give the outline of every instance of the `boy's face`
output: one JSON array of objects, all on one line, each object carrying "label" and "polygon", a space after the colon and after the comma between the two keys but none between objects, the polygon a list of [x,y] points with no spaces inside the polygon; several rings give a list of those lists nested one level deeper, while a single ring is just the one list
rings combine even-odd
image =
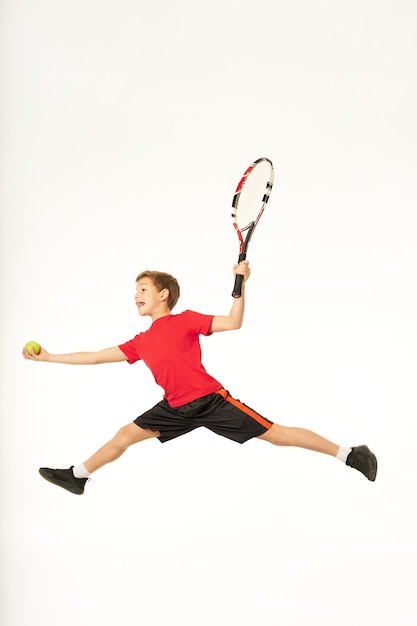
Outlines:
[{"label": "boy's face", "polygon": [[159,291],[149,276],[140,279],[136,285],[135,303],[141,316],[151,315],[152,316],[161,311],[161,307],[166,304],[169,292],[165,289]]}]

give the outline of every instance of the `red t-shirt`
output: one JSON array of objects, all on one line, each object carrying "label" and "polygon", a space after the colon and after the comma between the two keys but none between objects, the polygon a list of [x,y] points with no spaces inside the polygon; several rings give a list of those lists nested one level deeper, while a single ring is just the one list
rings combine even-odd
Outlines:
[{"label": "red t-shirt", "polygon": [[131,340],[119,346],[130,364],[142,359],[151,371],[157,384],[164,388],[164,396],[172,407],[180,406],[220,389],[222,385],[207,373],[201,362],[201,349],[198,335],[209,335],[213,316],[187,310],[182,313],[175,315],[167,315],[156,320],[148,330],[137,335]]}]

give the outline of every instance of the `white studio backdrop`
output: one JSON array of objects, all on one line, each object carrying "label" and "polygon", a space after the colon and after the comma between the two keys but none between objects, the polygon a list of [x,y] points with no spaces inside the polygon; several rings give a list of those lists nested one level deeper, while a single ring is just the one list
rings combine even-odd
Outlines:
[{"label": "white studio backdrop", "polygon": [[[410,1],[279,1],[116,1],[5,0],[1,7],[2,106],[1,111],[1,215],[2,344],[1,409],[2,565],[1,622],[3,626],[172,625],[369,625],[415,625],[416,546],[415,481],[417,304],[416,287],[416,4]],[[279,449],[255,440],[241,447],[202,430],[162,446],[155,439],[131,448],[120,460],[96,473],[81,498],[47,484],[38,476],[38,466],[64,467],[81,462],[123,426],[160,399],[161,393],[144,364],[76,367],[25,362],[20,355],[25,341],[35,339],[53,353],[99,349],[121,343],[147,327],[134,308],[134,279],[142,269],[160,269],[177,275],[183,293],[174,313],[188,308],[217,315],[228,312],[237,245],[228,213],[235,185],[248,163],[262,155],[273,159],[277,181],[250,250],[252,274],[247,290],[247,313],[242,330],[202,339],[205,367],[235,395],[274,421],[310,428],[345,446],[367,443],[378,454],[380,469],[375,485],[333,459],[294,449]]]}]

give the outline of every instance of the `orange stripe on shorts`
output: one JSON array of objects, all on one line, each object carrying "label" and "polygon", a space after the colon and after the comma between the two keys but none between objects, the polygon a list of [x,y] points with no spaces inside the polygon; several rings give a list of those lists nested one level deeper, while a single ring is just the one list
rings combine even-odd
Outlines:
[{"label": "orange stripe on shorts", "polygon": [[252,409],[245,405],[243,403],[229,395],[229,393],[223,387],[216,392],[220,395],[227,401],[234,406],[248,415],[264,427],[268,429],[272,426],[271,421],[267,420],[260,415]]}]

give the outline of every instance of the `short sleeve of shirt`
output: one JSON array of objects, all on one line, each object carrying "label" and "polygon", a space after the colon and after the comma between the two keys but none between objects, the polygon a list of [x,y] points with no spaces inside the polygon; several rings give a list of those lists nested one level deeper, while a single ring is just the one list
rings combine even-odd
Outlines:
[{"label": "short sleeve of shirt", "polygon": [[140,358],[137,352],[136,345],[138,334],[135,338],[128,341],[123,344],[119,345],[119,347],[125,355],[129,364],[132,364],[141,359]]},{"label": "short sleeve of shirt", "polygon": [[195,312],[190,310],[188,310],[183,314],[187,316],[187,320],[190,328],[198,334],[203,334],[201,335],[207,336],[211,334],[210,329],[212,321],[214,316]]}]

